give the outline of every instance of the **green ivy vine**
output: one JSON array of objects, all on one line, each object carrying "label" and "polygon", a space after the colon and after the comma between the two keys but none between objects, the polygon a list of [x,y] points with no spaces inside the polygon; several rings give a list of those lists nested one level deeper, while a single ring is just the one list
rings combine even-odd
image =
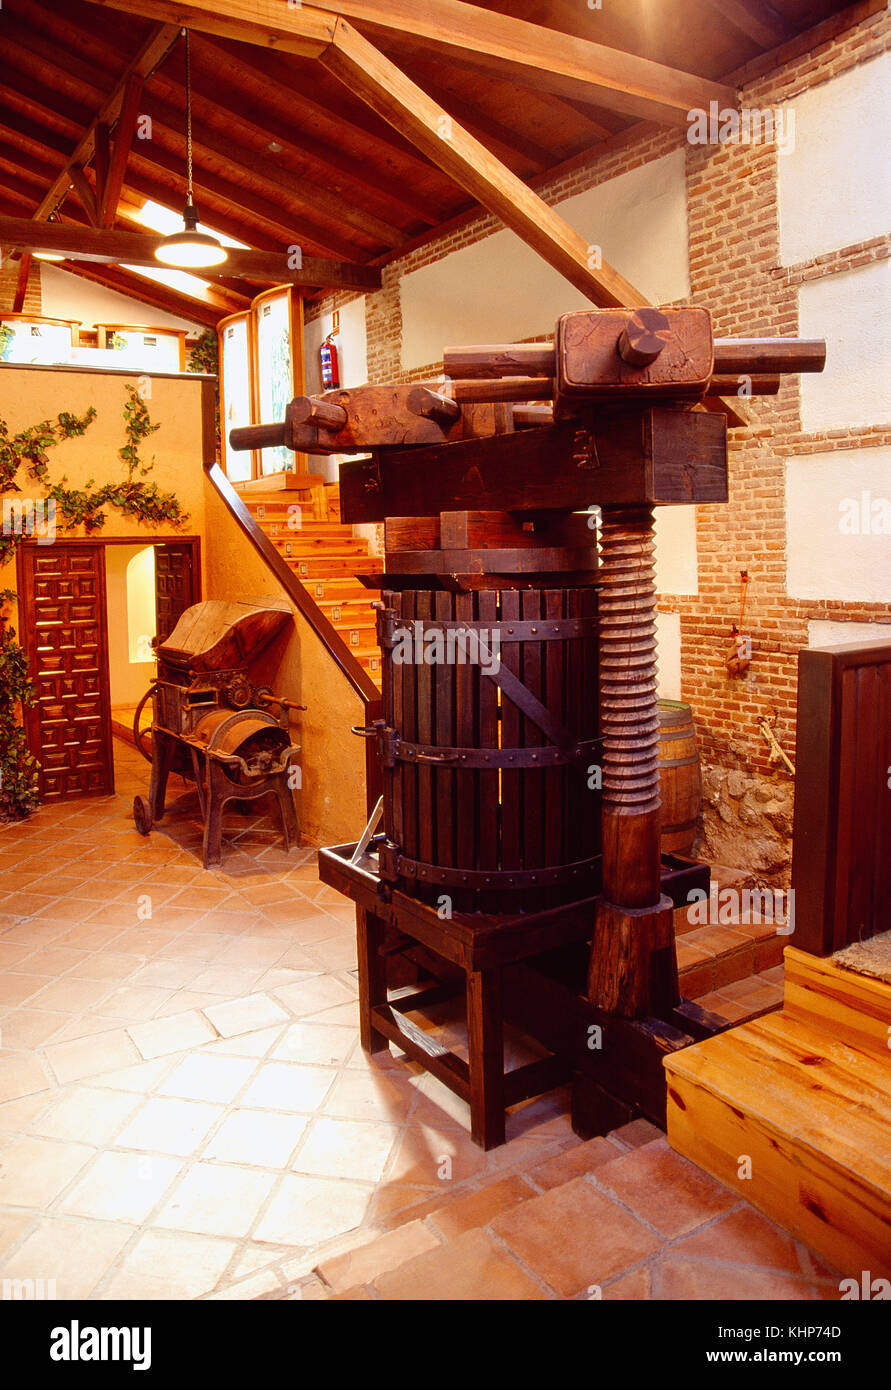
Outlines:
[{"label": "green ivy vine", "polygon": [[38,798],[38,764],[28,750],[24,730],[19,721],[19,706],[33,705],[36,697],[35,685],[28,675],[25,655],[16,638],[16,632],[9,622],[9,606],[16,598],[15,591],[0,589],[0,822],[24,818],[35,808]]},{"label": "green ivy vine", "polygon": [[[91,477],[82,489],[69,488],[67,474],[53,484],[49,477],[49,451],[65,439],[83,435],[96,417],[96,409],[91,405],[81,417],[69,412],[60,412],[55,421],[46,420],[10,436],[6,422],[0,419],[0,493],[21,490],[16,478],[23,466],[29,476],[46,488],[46,498],[54,501],[64,529],[71,530],[83,526],[88,535],[101,530],[106,520],[105,506],[113,505],[126,515],[155,525],[164,522],[177,527],[186,521],[187,515],[175,494],[160,490],[156,484],[143,481],[155,466],[154,457],[145,464],[140,455],[140,445],[160,427],[151,421],[146,403],[134,386],[128,384],[123,413],[126,442],[117,452],[127,471],[126,479],[97,486]],[[5,527],[0,539],[0,565],[9,560],[24,537],[21,528],[7,535]]]}]

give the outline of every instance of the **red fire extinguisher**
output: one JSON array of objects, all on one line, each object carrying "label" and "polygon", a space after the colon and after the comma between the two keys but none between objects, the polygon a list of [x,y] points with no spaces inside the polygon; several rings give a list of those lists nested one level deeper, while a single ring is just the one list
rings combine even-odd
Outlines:
[{"label": "red fire extinguisher", "polygon": [[328,390],[340,388],[340,381],[339,366],[337,350],[332,340],[334,334],[329,334],[319,349],[320,367],[323,388]]}]

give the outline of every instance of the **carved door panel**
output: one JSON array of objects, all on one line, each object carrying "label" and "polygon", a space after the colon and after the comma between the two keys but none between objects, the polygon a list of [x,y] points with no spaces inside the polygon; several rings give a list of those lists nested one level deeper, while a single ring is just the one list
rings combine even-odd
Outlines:
[{"label": "carved door panel", "polygon": [[169,636],[182,613],[194,603],[193,550],[191,543],[164,543],[155,546],[156,620],[156,632],[159,643],[163,643]]},{"label": "carved door panel", "polygon": [[113,757],[110,715],[104,549],[101,545],[65,545],[57,543],[47,547],[24,545],[20,548],[20,618],[23,645],[37,690],[36,704],[24,712],[29,746],[40,765],[40,798],[49,802],[84,796],[108,794],[114,791]]}]

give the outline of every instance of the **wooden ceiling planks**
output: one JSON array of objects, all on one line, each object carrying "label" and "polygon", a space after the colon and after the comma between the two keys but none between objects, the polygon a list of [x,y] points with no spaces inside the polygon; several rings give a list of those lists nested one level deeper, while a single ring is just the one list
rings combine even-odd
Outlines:
[{"label": "wooden ceiling planks", "polygon": [[[8,42],[0,78],[0,191],[21,214],[54,172],[56,192],[73,151],[88,171],[79,181],[87,204],[94,190],[89,133],[110,89],[122,96],[129,60],[166,24],[168,29],[192,15],[197,194],[203,219],[258,249],[280,249],[296,241],[310,254],[383,263],[479,206],[467,188],[389,122],[315,60],[333,39],[338,15],[346,15],[445,109],[492,153],[521,180],[537,186],[553,171],[590,157],[598,141],[619,138],[645,110],[679,123],[684,101],[730,90],[715,79],[757,61],[774,37],[795,36],[815,21],[844,25],[835,0],[659,0],[613,0],[598,11],[577,0],[329,0],[302,4],[302,32],[294,33],[281,0],[234,0],[221,6],[198,0],[2,0]],[[157,135],[149,152],[135,148],[124,169],[119,210],[128,211],[148,197],[177,209],[181,201],[184,169],[182,57],[176,45],[167,60],[148,77],[142,106],[155,120]],[[268,28],[258,47],[255,23],[259,12]],[[73,215],[81,217],[81,206],[65,188]],[[521,54],[515,44],[532,36],[537,42]],[[118,113],[114,101],[104,117],[113,128]]]}]

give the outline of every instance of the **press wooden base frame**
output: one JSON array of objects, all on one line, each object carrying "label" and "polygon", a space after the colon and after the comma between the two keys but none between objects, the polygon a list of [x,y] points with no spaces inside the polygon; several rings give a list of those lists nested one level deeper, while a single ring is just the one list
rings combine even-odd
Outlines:
[{"label": "press wooden base frame", "polygon": [[[356,845],[343,845],[319,851],[319,878],[356,903],[360,1039],[364,1051],[373,1056],[393,1043],[470,1105],[472,1139],[486,1150],[505,1142],[505,1109],[575,1078],[573,1127],[586,1134],[607,1132],[617,1114],[643,1115],[664,1127],[666,1104],[664,1056],[727,1027],[724,1021],[683,999],[667,1018],[624,1019],[595,1007],[584,996],[588,946],[600,898],[594,897],[527,915],[456,914],[443,920],[436,909],[396,889],[391,891],[365,863],[351,863]],[[468,1061],[456,1055],[405,1016],[463,993],[467,1011]],[[386,949],[395,932],[398,949],[418,947],[428,970],[442,973],[430,987],[389,990]],[[549,1050],[550,1055],[510,1071],[504,1071],[504,1021],[518,1026]],[[678,859],[666,863],[662,889],[682,904],[691,886],[708,885],[708,866]]]}]

